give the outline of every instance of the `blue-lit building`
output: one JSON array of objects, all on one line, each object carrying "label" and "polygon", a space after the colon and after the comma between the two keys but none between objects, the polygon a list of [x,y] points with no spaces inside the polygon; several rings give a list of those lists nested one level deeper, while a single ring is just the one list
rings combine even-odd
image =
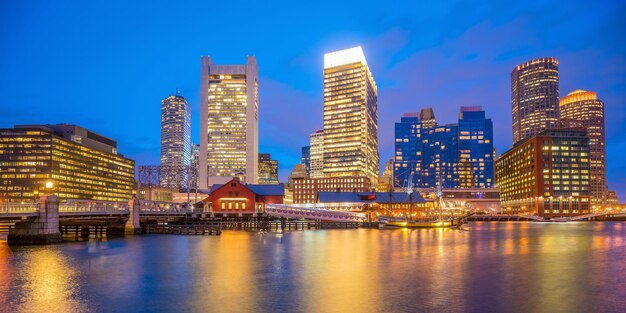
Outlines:
[{"label": "blue-lit building", "polygon": [[303,146],[301,149],[301,163],[305,165],[307,175],[310,175],[310,146]]},{"label": "blue-lit building", "polygon": [[479,105],[474,107],[461,107],[458,124],[459,134],[458,147],[459,145],[459,177],[460,187],[465,188],[483,188],[492,187],[494,183],[494,157],[493,134],[493,125],[491,119],[486,118],[485,113]]},{"label": "blue-lit building", "polygon": [[402,117],[400,122],[395,124],[394,188],[407,187],[410,183],[415,188],[435,188],[440,181],[443,188],[480,188],[493,186],[494,165],[493,150],[493,133],[491,120],[485,118],[485,112],[479,107],[461,107],[458,124],[438,125],[432,109],[422,109],[420,113],[407,113]]}]

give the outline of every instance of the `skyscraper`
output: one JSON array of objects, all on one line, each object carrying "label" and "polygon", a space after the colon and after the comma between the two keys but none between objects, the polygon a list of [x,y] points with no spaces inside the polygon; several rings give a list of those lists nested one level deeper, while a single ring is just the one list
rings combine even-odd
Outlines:
[{"label": "skyscraper", "polygon": [[491,119],[486,118],[485,113],[480,106],[475,106],[471,107],[461,107],[458,124],[459,130],[459,183],[461,188],[485,188],[492,187],[494,183],[494,157],[493,134],[493,124]]},{"label": "skyscraper", "polygon": [[224,183],[232,177],[244,177],[246,183],[257,183],[258,165],[258,69],[255,56],[248,56],[245,65],[215,65],[210,57],[206,56],[201,58],[201,97],[200,106],[201,118],[199,188],[204,189],[215,183]]},{"label": "skyscraper", "polygon": [[309,177],[313,178],[317,178],[324,177],[324,131],[319,130],[314,133],[310,135],[310,156]]},{"label": "skyscraper", "polygon": [[259,184],[279,184],[278,177],[278,160],[271,160],[271,155],[268,153],[258,153],[258,163],[259,169],[258,180]]},{"label": "skyscraper", "polygon": [[193,144],[192,147],[191,159],[192,175],[191,188],[196,189],[198,188],[198,179],[199,165],[200,145],[198,144]]},{"label": "skyscraper", "polygon": [[407,187],[409,184],[417,188],[434,188],[440,184],[445,188],[485,188],[492,187],[494,183],[494,162],[492,121],[485,117],[485,112],[479,107],[461,107],[457,124],[438,125],[433,110],[429,108],[422,109],[420,113],[405,113],[400,122],[395,124],[395,159],[393,163],[394,187]]},{"label": "skyscraper", "polygon": [[511,74],[512,114],[512,123],[513,143],[535,135],[540,132],[547,129],[554,129],[559,127],[559,85],[558,62],[557,58],[542,58],[529,61],[515,67]]},{"label": "skyscraper", "polygon": [[580,90],[575,90],[560,100],[560,118],[562,127],[581,127],[587,130],[590,146],[590,190],[592,198],[592,202],[597,203],[604,201],[607,197],[606,164],[605,129],[604,104],[597,96],[595,92]]},{"label": "skyscraper", "polygon": [[[161,135],[160,164],[164,169],[163,174],[159,177],[161,186],[171,188],[186,188],[189,172],[182,169],[186,166],[191,166],[191,110],[185,99],[177,90],[175,95],[171,95],[161,101]],[[181,176],[180,173],[186,173]]]},{"label": "skyscraper", "polygon": [[307,173],[308,176],[310,173],[310,145],[308,145],[301,148],[301,163],[305,165]]},{"label": "skyscraper", "polygon": [[325,177],[360,176],[365,176],[370,178],[371,183],[375,186],[379,175],[379,166],[377,112],[377,88],[367,63],[361,46],[324,54],[324,165],[323,172]]}]

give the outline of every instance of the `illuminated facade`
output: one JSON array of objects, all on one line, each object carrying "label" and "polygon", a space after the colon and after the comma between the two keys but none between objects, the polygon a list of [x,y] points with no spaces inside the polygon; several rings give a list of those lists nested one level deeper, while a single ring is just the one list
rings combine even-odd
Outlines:
[{"label": "illuminated facade", "polygon": [[494,185],[494,177],[493,128],[491,119],[485,118],[485,112],[479,107],[461,107],[458,123],[438,126],[433,110],[429,108],[422,109],[420,113],[407,113],[402,117],[400,122],[395,124],[395,157],[393,175],[393,183],[395,188],[403,188],[411,185],[416,188],[434,188],[441,183],[443,188],[488,188]]},{"label": "illuminated facade", "polygon": [[310,135],[310,163],[308,173],[310,177],[315,178],[319,178],[324,177],[324,131],[319,130],[314,133]]},{"label": "illuminated facade", "polygon": [[[55,125],[18,125],[11,129],[0,129],[0,202],[32,202],[45,193],[54,193],[62,201],[73,199],[84,200],[126,202],[131,198],[134,188],[134,161],[126,158],[117,153],[117,143],[110,139],[75,125],[59,124]],[[51,183],[52,187],[46,190],[46,183]]]},{"label": "illuminated facade", "polygon": [[278,160],[271,160],[271,155],[267,153],[258,153],[258,163],[259,169],[258,180],[260,184],[279,184],[278,177]]},{"label": "illuminated facade", "polygon": [[535,135],[543,130],[559,128],[559,79],[558,60],[555,58],[541,58],[529,61],[517,66],[511,73],[512,117],[513,143]]},{"label": "illuminated facade", "polygon": [[191,188],[195,190],[196,189],[198,188],[198,180],[200,152],[200,145],[198,144],[193,144],[191,150],[191,161],[192,175]]},{"label": "illuminated facade", "polygon": [[560,99],[560,119],[562,127],[581,127],[586,129],[589,137],[590,145],[590,172],[591,182],[590,189],[593,203],[601,203],[606,202],[607,195],[606,164],[604,103],[597,96],[595,92],[581,90],[577,90]]},{"label": "illuminated facade", "polygon": [[204,189],[217,182],[224,182],[232,177],[242,177],[246,183],[257,183],[258,170],[258,67],[254,56],[248,56],[246,65],[215,65],[210,57],[206,56],[201,58],[201,131],[199,179],[199,188]]},{"label": "illuminated facade", "polygon": [[[177,89],[176,95],[171,95],[161,101],[161,136],[160,159],[160,165],[168,167],[183,167],[191,165],[191,110],[184,97],[180,95]],[[186,189],[188,185],[188,179],[191,179],[191,173],[184,175],[177,175],[173,172],[160,177],[159,185],[166,188]]]},{"label": "illuminated facade", "polygon": [[308,176],[310,172],[310,144],[309,146],[305,146],[301,148],[301,163],[305,165],[307,173]]},{"label": "illuminated facade", "polygon": [[332,178],[315,178],[293,179],[293,203],[297,204],[304,203],[316,203],[318,192],[367,192],[371,191],[371,181],[366,177],[336,177]]},{"label": "illuminated facade", "polygon": [[584,129],[576,128],[567,128],[544,131],[534,136],[521,141],[500,156],[496,162],[496,182],[499,187],[503,213],[525,213],[548,217],[571,216],[585,214],[590,212],[590,180],[589,139]]},{"label": "illuminated facade", "polygon": [[324,161],[323,172],[325,177],[330,178],[348,176],[367,176],[374,187],[379,176],[377,88],[367,63],[361,47],[355,47],[324,54],[324,61]]}]

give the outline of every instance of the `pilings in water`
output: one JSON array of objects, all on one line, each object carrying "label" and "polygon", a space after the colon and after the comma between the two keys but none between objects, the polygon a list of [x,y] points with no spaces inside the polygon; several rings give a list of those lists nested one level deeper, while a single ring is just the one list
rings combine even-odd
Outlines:
[{"label": "pilings in water", "polygon": [[44,244],[61,243],[62,237],[59,228],[59,213],[58,200],[55,195],[41,196],[38,202],[39,210],[39,216],[33,221],[24,221],[16,223],[14,227],[9,230],[7,241],[9,245],[31,245]]}]

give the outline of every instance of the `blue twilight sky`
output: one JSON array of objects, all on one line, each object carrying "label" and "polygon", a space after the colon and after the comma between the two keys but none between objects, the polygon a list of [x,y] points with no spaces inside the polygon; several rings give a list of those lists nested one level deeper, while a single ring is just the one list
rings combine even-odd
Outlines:
[{"label": "blue twilight sky", "polygon": [[393,153],[393,124],[405,112],[432,105],[440,123],[454,122],[460,105],[482,105],[494,122],[496,147],[501,153],[511,145],[510,72],[516,64],[538,57],[553,56],[560,60],[561,96],[579,88],[596,91],[606,105],[606,123],[609,187],[618,190],[622,199],[626,199],[626,166],[623,161],[626,143],[626,1],[430,1],[391,1],[379,2],[357,1],[172,1],[0,1],[0,128],[25,123],[75,123],[117,140],[120,152],[136,160],[138,164],[157,164],[159,156],[160,121],[160,100],[179,88],[193,109],[193,142],[199,141],[199,90],[200,56],[209,55],[218,63],[244,63],[246,55],[256,55],[260,70],[260,152],[268,152],[279,161],[281,179],[285,179],[293,165],[299,162],[301,146],[308,144],[308,134],[322,127],[322,73],[323,53],[362,44],[379,90],[379,117],[381,166]]}]

